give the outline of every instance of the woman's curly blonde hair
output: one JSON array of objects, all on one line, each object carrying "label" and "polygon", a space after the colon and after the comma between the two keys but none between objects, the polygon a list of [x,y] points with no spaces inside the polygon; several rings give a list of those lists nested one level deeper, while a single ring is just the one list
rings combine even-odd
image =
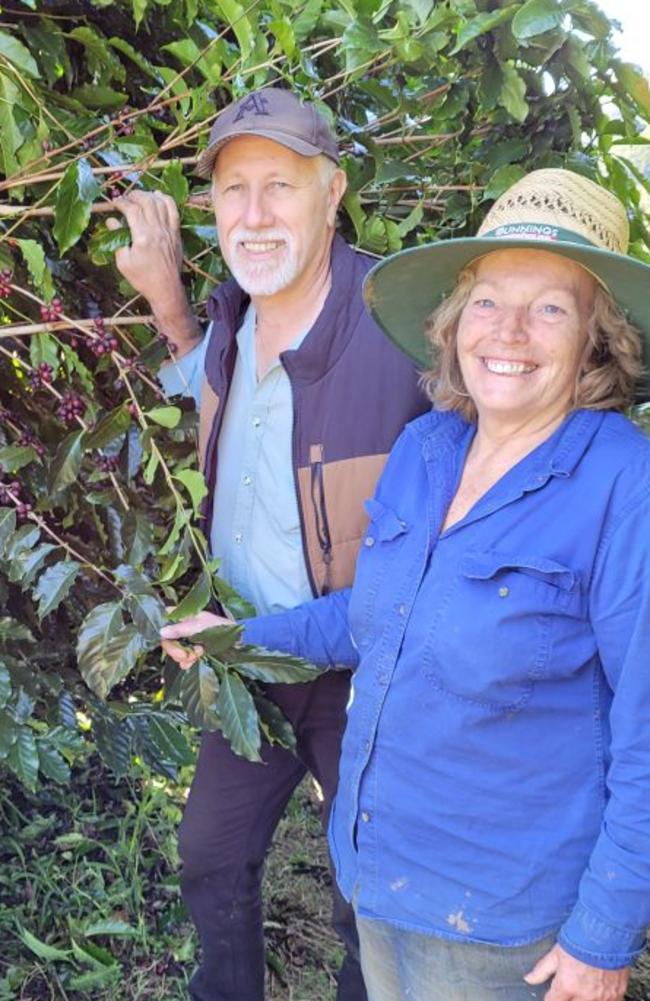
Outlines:
[{"label": "woman's curly blonde hair", "polygon": [[[602,409],[625,411],[634,400],[635,385],[642,372],[642,352],[640,334],[628,321],[610,293],[597,282],[592,312],[587,325],[588,338],[576,381],[574,393],[574,408]],[[421,377],[421,385],[438,410],[456,410],[469,421],[477,421],[476,406],[467,392],[456,353],[456,336],[460,317],[475,283],[474,261],[460,273],[452,293],[435,309],[426,322],[425,331],[433,351],[434,363]]]}]

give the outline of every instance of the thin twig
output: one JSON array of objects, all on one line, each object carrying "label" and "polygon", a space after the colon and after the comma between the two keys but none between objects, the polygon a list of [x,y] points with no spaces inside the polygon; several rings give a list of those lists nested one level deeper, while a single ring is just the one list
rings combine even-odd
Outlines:
[{"label": "thin twig", "polygon": [[[30,217],[52,217],[56,214],[54,206],[46,206],[34,207],[22,205],[10,205],[5,203],[0,205],[0,217],[9,217],[20,216],[25,218]],[[186,206],[203,210],[210,210],[212,206],[208,195],[190,195],[186,202]],[[103,214],[117,211],[112,200],[92,203],[90,209],[92,213]]]},{"label": "thin twig", "polygon": [[[45,323],[37,323],[0,327],[0,338],[8,338],[34,335],[45,332],[55,332],[61,330],[69,330],[71,325],[67,320],[62,320]],[[105,326],[119,327],[134,324],[149,324],[154,323],[154,314],[143,314],[141,315],[121,316],[102,318]],[[95,319],[74,319],[74,329],[80,332],[91,331],[95,323]]]}]

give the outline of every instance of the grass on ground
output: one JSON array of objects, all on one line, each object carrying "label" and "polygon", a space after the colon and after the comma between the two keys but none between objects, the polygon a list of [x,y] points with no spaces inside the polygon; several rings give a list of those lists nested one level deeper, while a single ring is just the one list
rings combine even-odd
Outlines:
[{"label": "grass on ground", "polygon": [[[0,801],[0,1001],[181,1001],[187,997],[187,980],[194,966],[196,939],[179,894],[176,836],[187,784],[172,784],[143,770],[133,780],[116,784],[94,759],[69,788],[50,786],[33,796],[17,784],[6,783]],[[333,1001],[335,972],[341,954],[329,922],[330,904],[326,846],[321,834],[316,797],[307,781],[298,790],[277,833],[265,882],[268,986],[268,1001]]]}]

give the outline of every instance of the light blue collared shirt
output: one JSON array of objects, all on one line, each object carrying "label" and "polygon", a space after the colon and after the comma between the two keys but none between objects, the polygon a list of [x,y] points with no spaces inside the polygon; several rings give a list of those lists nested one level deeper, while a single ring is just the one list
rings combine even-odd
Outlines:
[{"label": "light blue collared shirt", "polygon": [[[212,554],[220,559],[220,574],[263,614],[286,610],[312,597],[305,561],[292,458],[293,404],[291,385],[286,371],[278,359],[258,384],[256,373],[255,333],[255,311],[250,305],[237,335],[238,353],[219,438],[219,464],[210,534]],[[206,348],[211,331],[209,327],[202,342],[180,359],[160,370],[159,378],[166,392],[193,396],[199,409]],[[291,350],[296,350],[306,335],[306,331],[291,344]]]},{"label": "light blue collared shirt", "polygon": [[[219,464],[210,537],[212,553],[221,560],[220,574],[263,614],[291,608],[312,596],[305,563],[292,459],[293,403],[289,377],[278,359],[258,383],[256,373],[255,330],[255,310],[249,306],[237,336],[238,353],[219,438]],[[291,346],[296,349],[304,338],[304,333]]]}]

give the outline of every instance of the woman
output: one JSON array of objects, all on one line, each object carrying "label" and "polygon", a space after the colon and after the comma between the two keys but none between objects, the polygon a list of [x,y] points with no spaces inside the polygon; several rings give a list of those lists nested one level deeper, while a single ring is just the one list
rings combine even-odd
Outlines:
[{"label": "woman", "polygon": [[424,322],[440,295],[457,283],[426,325],[435,360],[425,378],[437,410],[409,424],[393,450],[375,496],[367,505],[370,520],[352,591],[335,593],[285,614],[250,620],[245,640],[299,654],[324,664],[358,664],[341,759],[339,791],[329,826],[339,887],[355,904],[369,1001],[524,1001],[619,1001],[624,995],[630,964],[643,946],[650,908],[650,442],[619,412],[629,405],[641,372],[641,345],[620,307],[627,307],[648,342],[650,325],[643,309],[650,269],[626,257],[628,224],[622,204],[596,184],[562,169],[530,173],[496,202],[476,238],[449,241],[404,252],[376,266],[367,286],[368,305],[387,334],[415,358],[425,358]]}]

